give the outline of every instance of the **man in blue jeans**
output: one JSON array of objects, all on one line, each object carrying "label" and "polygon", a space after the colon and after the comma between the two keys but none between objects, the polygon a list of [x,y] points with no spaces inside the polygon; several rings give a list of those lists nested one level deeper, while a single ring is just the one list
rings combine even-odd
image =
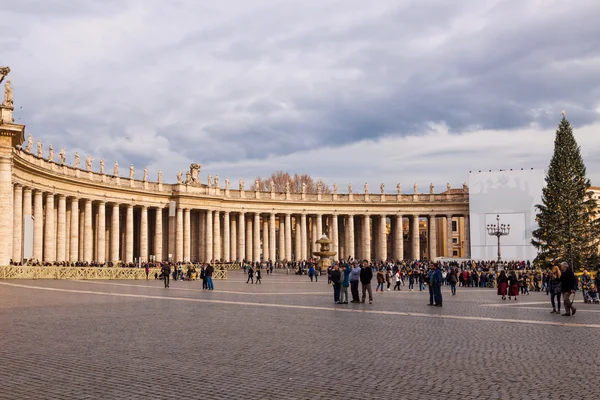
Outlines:
[{"label": "man in blue jeans", "polygon": [[207,286],[208,290],[214,290],[214,288],[212,278],[214,270],[214,268],[210,263],[206,268],[205,274],[206,276]]},{"label": "man in blue jeans", "polygon": [[433,301],[435,306],[442,307],[442,298],[441,287],[443,283],[443,277],[439,267],[439,265],[434,264],[433,267],[434,268],[429,280],[429,284],[433,292]]}]

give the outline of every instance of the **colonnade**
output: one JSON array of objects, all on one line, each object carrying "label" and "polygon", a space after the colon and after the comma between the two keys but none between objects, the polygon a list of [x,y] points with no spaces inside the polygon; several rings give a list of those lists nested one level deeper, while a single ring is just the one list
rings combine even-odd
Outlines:
[{"label": "colonnade", "polygon": [[[202,261],[200,262],[245,260],[258,261],[307,260],[319,248],[315,242],[325,233],[332,241],[332,248],[341,260],[348,258],[378,260],[416,259],[459,256],[469,258],[468,214],[461,215],[428,213],[343,213],[279,211],[274,209],[270,212],[247,209],[225,209],[195,208],[176,205],[170,216],[168,207],[90,199],[46,192],[15,183],[13,187],[14,198],[12,259],[18,261],[30,254],[32,259],[47,262],[119,262],[130,263],[140,260]],[[464,249],[462,254],[453,253],[457,248]],[[463,226],[462,232],[457,232],[456,226]],[[452,224],[462,218],[462,223]],[[32,227],[27,229],[29,219]]]}]

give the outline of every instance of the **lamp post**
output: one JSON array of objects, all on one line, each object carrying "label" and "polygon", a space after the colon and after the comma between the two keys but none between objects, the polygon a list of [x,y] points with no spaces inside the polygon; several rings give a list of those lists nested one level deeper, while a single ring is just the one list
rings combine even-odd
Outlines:
[{"label": "lamp post", "polygon": [[497,263],[500,264],[501,260],[501,255],[500,238],[509,234],[510,230],[510,224],[506,225],[504,224],[500,224],[500,218],[498,214],[496,219],[497,223],[495,224],[488,224],[487,227],[488,234],[491,236],[496,236],[498,242],[497,247],[498,245],[498,256]]}]

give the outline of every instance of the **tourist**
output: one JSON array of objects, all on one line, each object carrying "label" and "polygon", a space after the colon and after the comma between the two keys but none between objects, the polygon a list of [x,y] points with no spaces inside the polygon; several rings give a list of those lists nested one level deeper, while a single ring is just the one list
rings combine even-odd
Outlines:
[{"label": "tourist", "polygon": [[450,267],[450,271],[447,276],[447,280],[450,284],[451,292],[453,296],[456,295],[456,285],[458,280],[457,276],[457,272],[455,269],[451,268]]},{"label": "tourist", "polygon": [[170,280],[170,276],[171,272],[170,269],[170,265],[167,263],[163,263],[161,269],[163,277],[164,282],[164,286],[165,288],[169,288]]},{"label": "tourist", "polygon": [[309,276],[311,283],[313,280],[313,278],[315,274],[315,270],[313,266],[311,265],[308,270],[308,276]]},{"label": "tourist", "polygon": [[210,263],[206,268],[206,273],[205,271],[206,277],[206,282],[208,291],[209,290],[214,290],[214,287],[212,278],[214,270],[214,268]]},{"label": "tourist", "polygon": [[433,286],[431,280],[431,278],[434,272],[435,265],[431,264],[428,271],[426,276],[424,278],[428,285],[429,297],[429,301],[428,305],[435,305],[435,296]]},{"label": "tourist", "polygon": [[506,298],[508,291],[508,278],[504,269],[500,273],[499,277],[497,279],[497,285],[498,289],[497,294],[502,296],[502,300],[506,300]]},{"label": "tourist", "polygon": [[383,268],[380,268],[377,273],[376,276],[377,281],[376,292],[379,291],[380,288],[383,293],[384,290],[385,276],[383,272]]},{"label": "tourist", "polygon": [[396,291],[396,290],[401,291],[400,287],[401,283],[401,273],[399,270],[394,273],[393,278],[394,286],[393,290]]},{"label": "tourist", "polygon": [[[261,284],[261,269],[259,265],[256,270],[256,284]],[[268,272],[268,269],[267,270]]]},{"label": "tourist", "polygon": [[517,295],[518,297],[519,293],[518,279],[516,275],[516,273],[513,269],[510,274],[508,278],[509,280],[508,295],[508,299],[510,300],[513,295],[516,301],[517,299]]},{"label": "tourist", "polygon": [[359,291],[359,282],[361,270],[360,266],[355,262],[353,262],[353,266],[350,270],[350,283],[352,298],[352,303],[356,303],[360,302]]},{"label": "tourist", "polygon": [[204,290],[208,289],[207,283],[206,272],[206,265],[204,265],[201,269],[200,275],[200,279],[202,279],[202,289]]},{"label": "tourist", "polygon": [[361,302],[365,304],[366,295],[367,291],[369,295],[369,304],[372,304],[373,298],[372,294],[371,281],[373,276],[373,272],[367,260],[364,260],[362,266],[360,273],[360,281],[362,285],[362,298]]},{"label": "tourist", "polygon": [[561,290],[563,298],[565,310],[564,316],[568,316],[575,315],[577,309],[572,305],[573,303],[572,296],[574,296],[576,288],[576,277],[571,268],[567,262],[561,262],[561,274],[560,278]]},{"label": "tourist", "polygon": [[146,264],[145,267],[146,280],[149,280],[149,275],[150,269],[148,264]]},{"label": "tourist", "polygon": [[342,275],[343,279],[342,282],[340,299],[340,303],[344,304],[348,304],[348,288],[350,285],[350,280],[349,282],[350,274],[350,266],[346,263],[345,262],[342,266]]},{"label": "tourist", "polygon": [[334,294],[334,304],[340,304],[341,277],[341,273],[339,269],[339,265],[336,263],[332,269],[327,268],[329,272],[328,276],[329,282],[331,282],[333,286]]},{"label": "tourist", "polygon": [[247,276],[248,276],[246,284],[247,282],[247,284],[251,281],[252,284],[254,284],[254,271],[251,264],[250,266],[249,264],[247,271]]},{"label": "tourist", "polygon": [[414,289],[415,277],[413,272],[410,268],[408,272],[409,282],[409,289],[410,291],[414,291]]},{"label": "tourist", "polygon": [[391,270],[388,268],[386,271],[385,278],[387,286],[387,290],[390,291],[391,281]]},{"label": "tourist", "polygon": [[435,306],[442,307],[443,302],[441,288],[444,280],[441,272],[439,264],[433,264],[433,271],[429,279],[429,285],[433,291],[433,300]]},{"label": "tourist", "polygon": [[547,290],[549,291],[552,308],[551,314],[552,313],[560,314],[561,304],[561,272],[559,266],[554,266],[552,269],[547,286]]}]

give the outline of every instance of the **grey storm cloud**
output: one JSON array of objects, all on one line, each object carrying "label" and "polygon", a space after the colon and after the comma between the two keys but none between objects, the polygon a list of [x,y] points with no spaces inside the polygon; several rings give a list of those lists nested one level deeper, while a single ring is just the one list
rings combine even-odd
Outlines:
[{"label": "grey storm cloud", "polygon": [[[3,53],[0,64],[10,64],[16,104],[23,105],[17,116],[37,138],[95,156],[156,169],[160,166],[172,173],[193,159],[208,164],[247,163],[307,153],[319,148],[335,149],[363,142],[427,135],[432,124],[443,124],[452,136],[474,131],[513,131],[534,126],[552,133],[564,108],[576,127],[600,123],[600,81],[596,76],[600,54],[600,2],[583,0],[573,3],[558,1],[407,1],[311,0],[300,2],[267,0],[207,2],[111,1],[10,1],[0,12],[0,18],[13,26],[0,36]],[[255,171],[261,173],[281,167],[280,160]],[[435,157],[447,151],[441,143],[429,153]],[[289,163],[289,169],[303,166]],[[461,149],[453,150],[461,158]]]}]

